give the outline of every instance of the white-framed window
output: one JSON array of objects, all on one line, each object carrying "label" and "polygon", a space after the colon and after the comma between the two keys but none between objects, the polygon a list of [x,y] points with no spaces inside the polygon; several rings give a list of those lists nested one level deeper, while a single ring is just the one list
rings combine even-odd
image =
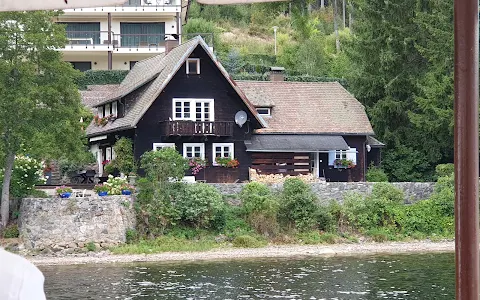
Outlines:
[{"label": "white-framed window", "polygon": [[329,151],[329,155],[328,164],[329,166],[333,166],[336,159],[346,159],[351,160],[356,166],[357,162],[357,152],[356,148],[350,148],[347,150],[335,150]]},{"label": "white-framed window", "polygon": [[181,120],[204,121],[214,121],[214,99],[207,99],[185,98],[173,98],[172,100],[173,110],[172,114],[173,116],[173,120]]},{"label": "white-framed window", "polygon": [[175,143],[153,143],[153,150],[156,151],[160,150],[164,148],[171,147],[171,148],[175,148]]},{"label": "white-framed window", "polygon": [[258,111],[259,115],[264,116],[271,116],[271,108],[265,107],[261,107],[263,108],[257,108],[257,113]]},{"label": "white-framed window", "polygon": [[111,114],[116,117],[117,117],[118,113],[118,105],[117,101],[113,101],[115,102],[112,102],[111,110]]},{"label": "white-framed window", "polygon": [[347,159],[347,150],[336,150],[335,153],[335,159]]},{"label": "white-framed window", "polygon": [[103,118],[104,116],[104,106],[101,106],[97,108],[97,113],[100,118]]},{"label": "white-framed window", "polygon": [[205,159],[205,145],[202,143],[184,143],[183,146],[183,157],[186,158],[198,158]]},{"label": "white-framed window", "polygon": [[213,165],[217,165],[216,160],[217,157],[228,158],[228,157],[233,159],[234,157],[234,144],[232,143],[213,143],[212,146],[212,163]]},{"label": "white-framed window", "polygon": [[111,104],[109,103],[105,105],[105,116],[109,116],[111,113]]},{"label": "white-framed window", "polygon": [[186,74],[193,75],[191,74],[196,74],[196,75],[200,74],[200,59],[198,58],[188,58],[186,62]]}]

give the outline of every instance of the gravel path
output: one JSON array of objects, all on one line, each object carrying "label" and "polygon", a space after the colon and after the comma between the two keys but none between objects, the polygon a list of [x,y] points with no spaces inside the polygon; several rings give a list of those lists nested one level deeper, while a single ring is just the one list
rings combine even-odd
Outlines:
[{"label": "gravel path", "polygon": [[454,241],[433,242],[425,241],[418,242],[402,242],[380,243],[350,244],[320,245],[307,246],[297,245],[268,246],[263,248],[246,249],[240,248],[217,249],[204,252],[170,252],[155,254],[115,255],[106,252],[92,253],[88,256],[78,256],[72,255],[61,257],[27,257],[30,261],[37,265],[61,265],[84,264],[113,263],[150,262],[185,261],[205,261],[260,258],[314,257],[351,256],[382,254],[422,253],[441,252],[454,252]]}]

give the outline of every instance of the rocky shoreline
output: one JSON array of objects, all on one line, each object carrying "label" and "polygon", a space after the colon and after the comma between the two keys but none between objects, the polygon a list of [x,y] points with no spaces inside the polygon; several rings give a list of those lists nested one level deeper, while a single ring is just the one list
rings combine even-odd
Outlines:
[{"label": "rocky shoreline", "polygon": [[154,254],[114,255],[107,251],[72,254],[60,256],[26,256],[31,262],[37,265],[64,265],[87,264],[129,263],[140,262],[210,261],[221,260],[234,260],[268,258],[324,257],[341,256],[355,256],[385,254],[409,254],[420,253],[453,252],[455,248],[454,241],[430,242],[432,241],[417,241],[413,242],[399,242],[377,243],[318,245],[273,245],[262,248],[223,248],[202,252],[169,252]]}]

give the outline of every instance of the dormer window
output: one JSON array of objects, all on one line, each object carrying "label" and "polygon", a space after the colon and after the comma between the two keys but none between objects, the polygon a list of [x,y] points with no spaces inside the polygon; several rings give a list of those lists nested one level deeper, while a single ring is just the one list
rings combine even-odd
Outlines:
[{"label": "dormer window", "polygon": [[271,116],[271,108],[267,107],[263,107],[261,108],[257,108],[257,111],[259,115],[264,116]]},{"label": "dormer window", "polygon": [[186,74],[191,75],[196,75],[200,74],[200,59],[198,58],[188,58],[186,64]]},{"label": "dormer window", "polygon": [[107,117],[113,115],[114,117],[118,117],[118,101],[113,101],[115,102],[108,103],[97,108],[97,113],[100,118]]}]

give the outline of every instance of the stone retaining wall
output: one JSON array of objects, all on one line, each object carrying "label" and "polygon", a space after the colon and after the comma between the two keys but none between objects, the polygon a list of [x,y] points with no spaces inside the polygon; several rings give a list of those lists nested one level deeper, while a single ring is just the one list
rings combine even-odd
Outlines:
[{"label": "stone retaining wall", "polygon": [[[317,195],[321,203],[326,203],[333,199],[342,202],[345,193],[350,192],[355,192],[363,194],[371,193],[374,183],[368,182],[325,182],[321,183],[311,183],[312,189]],[[429,182],[401,182],[397,183],[391,183],[396,187],[402,190],[405,195],[405,203],[409,204],[420,200],[427,199],[433,191],[435,183]],[[234,195],[240,193],[245,184],[240,183],[236,184],[210,184],[215,187],[224,195]],[[280,191],[282,188],[282,184],[269,185],[273,191]]]},{"label": "stone retaining wall", "polygon": [[47,249],[55,251],[59,251],[69,248],[82,248],[92,241],[98,247],[108,247],[125,242],[125,233],[127,229],[134,228],[135,218],[131,196],[116,196],[96,197],[61,199],[57,198],[35,199],[23,199],[20,210],[19,224],[20,236],[23,240],[27,249],[35,249],[40,250]]}]

